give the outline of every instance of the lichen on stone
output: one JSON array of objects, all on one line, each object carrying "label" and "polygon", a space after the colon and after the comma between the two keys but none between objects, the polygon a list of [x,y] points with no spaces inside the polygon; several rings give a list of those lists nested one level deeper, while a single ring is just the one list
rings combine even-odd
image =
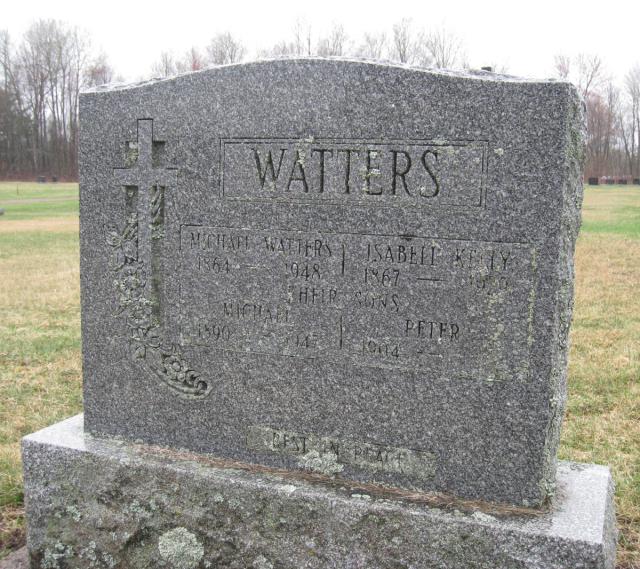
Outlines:
[{"label": "lichen on stone", "polygon": [[303,469],[331,476],[343,471],[344,466],[338,463],[336,454],[332,453],[328,453],[320,454],[318,451],[314,450],[308,452],[299,458],[298,465]]},{"label": "lichen on stone", "polygon": [[80,550],[79,557],[84,561],[88,561],[85,565],[91,569],[113,569],[117,564],[115,560],[111,554],[99,551],[96,542],[92,540],[88,545]]},{"label": "lichen on stone", "polygon": [[253,562],[252,567],[254,569],[273,569],[273,564],[266,559],[263,555],[259,555]]},{"label": "lichen on stone", "polygon": [[60,564],[60,562],[73,557],[73,548],[60,542],[56,542],[52,548],[45,548],[41,565],[42,569],[60,569],[64,566]]},{"label": "lichen on stone", "polygon": [[141,504],[138,500],[135,500],[125,508],[126,512],[131,514],[137,519],[147,519],[153,516],[154,512],[156,512],[158,508],[156,503],[152,500],[146,505]]},{"label": "lichen on stone", "polygon": [[173,569],[196,569],[204,556],[204,547],[193,533],[183,527],[178,527],[164,533],[159,539],[158,548],[161,558]]},{"label": "lichen on stone", "polygon": [[77,507],[76,507],[72,505],[71,506],[67,506],[66,511],[72,518],[75,522],[79,522],[82,518],[81,512],[79,511]]}]

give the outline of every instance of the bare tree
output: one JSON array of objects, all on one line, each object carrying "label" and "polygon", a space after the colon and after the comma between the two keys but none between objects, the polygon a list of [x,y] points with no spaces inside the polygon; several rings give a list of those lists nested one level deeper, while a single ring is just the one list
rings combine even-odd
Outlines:
[{"label": "bare tree", "polygon": [[606,145],[607,159],[610,159],[612,150],[618,137],[617,123],[617,119],[620,109],[620,91],[610,78],[606,84],[605,96],[607,108],[607,119],[605,129],[607,140]]},{"label": "bare tree", "polygon": [[604,79],[603,74],[603,64],[601,58],[597,55],[579,54],[576,59],[578,73],[577,84],[585,100],[592,90],[599,87]]},{"label": "bare tree", "polygon": [[56,20],[40,20],[33,23],[25,33],[12,63],[8,58],[6,47],[3,54],[5,76],[13,81],[12,92],[14,105],[22,116],[29,115],[30,170],[35,173],[49,171],[72,177],[77,173],[77,159],[78,124],[77,117],[79,94],[85,80],[85,70],[88,64],[89,44],[87,37],[76,29]]},{"label": "bare tree", "polygon": [[568,56],[560,54],[554,55],[554,66],[557,76],[562,79],[568,79],[570,75],[571,71],[571,60]]},{"label": "bare tree", "polygon": [[432,30],[422,35],[420,44],[423,53],[421,59],[421,64],[429,64],[439,68],[452,68],[457,66],[461,57],[462,48],[460,39],[454,34],[443,27],[441,28]]},{"label": "bare tree", "polygon": [[15,83],[15,78],[13,77],[14,69],[12,62],[12,53],[10,36],[7,30],[0,30],[0,71],[2,71],[2,84],[5,89],[12,83]]},{"label": "bare tree", "polygon": [[314,54],[312,38],[312,27],[305,20],[297,19],[292,32],[292,36],[290,40],[282,40],[268,48],[259,51],[258,55],[264,57],[295,56],[310,56]]},{"label": "bare tree", "polygon": [[258,51],[258,57],[277,57],[293,55],[294,53],[294,48],[293,43],[283,40],[267,48],[263,48]]},{"label": "bare tree", "polygon": [[86,86],[91,87],[111,83],[114,79],[115,74],[114,70],[110,64],[105,53],[101,53],[94,58],[84,71],[84,82]]},{"label": "bare tree", "polygon": [[565,55],[556,55],[554,58],[554,69],[557,76],[562,79],[568,80],[575,84],[583,98],[587,100],[590,93],[597,90],[606,83],[606,75],[603,63],[601,59],[598,55],[581,53],[574,57],[573,59]]},{"label": "bare tree", "polygon": [[327,37],[321,39],[318,43],[317,54],[324,57],[331,56],[341,56],[346,55],[348,41],[348,37],[342,25],[340,24],[334,24]]},{"label": "bare tree", "polygon": [[152,72],[155,76],[160,77],[171,77],[177,73],[176,63],[172,54],[168,52],[163,51],[160,55],[159,60],[154,63],[152,67]]},{"label": "bare tree", "polygon": [[44,169],[46,152],[45,143],[47,136],[46,105],[46,99],[48,79],[45,51],[46,47],[46,38],[49,34],[50,22],[37,21],[25,33],[18,54],[21,77],[25,93],[25,101],[32,119],[32,131],[30,139],[31,145],[31,155],[32,167],[35,172],[40,172]]},{"label": "bare tree", "polygon": [[294,45],[290,42],[283,40],[268,48],[261,49],[257,54],[261,57],[277,57],[294,55]]},{"label": "bare tree", "polygon": [[304,55],[309,56],[313,55],[312,42],[312,29],[311,25],[302,19],[297,19],[293,31],[293,37],[292,50],[289,54],[296,55]]},{"label": "bare tree", "polygon": [[181,72],[197,71],[205,68],[205,59],[196,47],[191,47],[185,54],[182,60],[176,63],[177,69]]},{"label": "bare tree", "polygon": [[619,113],[619,91],[610,81],[602,93],[591,92],[586,100],[587,116],[587,142],[586,146],[587,156],[585,172],[588,177],[599,177],[603,175],[612,173],[614,159],[612,154],[616,142],[617,130],[617,120]]},{"label": "bare tree", "polygon": [[208,62],[214,65],[220,65],[241,62],[246,52],[244,45],[238,40],[232,36],[230,32],[223,32],[214,36],[207,48]]},{"label": "bare tree", "polygon": [[390,58],[401,63],[411,63],[415,60],[416,54],[416,42],[414,38],[414,33],[412,27],[411,19],[405,18],[393,25],[392,43],[390,47]]},{"label": "bare tree", "polygon": [[597,90],[606,81],[603,63],[599,55],[579,54],[572,59],[564,55],[556,55],[554,58],[554,68],[557,76],[562,79],[568,80],[574,83],[585,100],[592,91]]},{"label": "bare tree", "polygon": [[[587,140],[585,172],[588,177],[598,177],[615,174],[622,175],[626,172],[632,174],[637,170],[636,157],[638,123],[630,119],[634,112],[634,100],[633,89],[627,84],[626,92],[628,104],[621,104],[620,92],[608,77],[603,63],[599,55],[579,54],[572,58],[565,55],[555,55],[554,60],[554,69],[558,77],[573,82],[584,99],[587,113]],[[627,157],[625,166],[623,156]],[[633,77],[631,72],[627,79]]]},{"label": "bare tree", "polygon": [[9,33],[5,30],[0,30],[0,175],[19,175],[31,171],[31,142],[30,137],[33,131],[30,118],[24,105],[19,73],[19,68],[15,59]]},{"label": "bare tree", "polygon": [[72,178],[77,177],[78,121],[79,92],[83,86],[108,81],[114,73],[103,54],[91,60],[89,38],[76,28],[55,20],[38,20],[29,27],[16,48],[12,46],[7,32],[0,32],[0,175],[22,175],[49,174]]},{"label": "bare tree", "polygon": [[626,103],[623,108],[623,113],[620,118],[620,125],[623,144],[627,165],[628,172],[633,176],[640,174],[640,64],[636,64],[629,72],[625,78],[624,85],[624,89],[626,97]]},{"label": "bare tree", "polygon": [[87,35],[81,32],[76,28],[72,28],[69,34],[70,38],[69,55],[69,88],[67,92],[68,102],[68,118],[65,118],[65,124],[68,119],[70,127],[69,132],[69,137],[68,152],[66,156],[66,169],[75,179],[77,176],[77,155],[79,144],[79,125],[78,120],[79,100],[80,92],[83,86],[83,73],[89,61],[90,51],[90,42]]},{"label": "bare tree", "polygon": [[386,46],[386,35],[384,32],[378,33],[370,33],[366,32],[364,36],[363,41],[356,53],[361,57],[373,59],[382,59],[384,55]]}]

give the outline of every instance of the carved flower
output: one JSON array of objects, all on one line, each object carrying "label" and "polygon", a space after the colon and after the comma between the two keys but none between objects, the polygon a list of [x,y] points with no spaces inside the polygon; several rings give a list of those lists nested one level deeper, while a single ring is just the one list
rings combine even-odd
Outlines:
[{"label": "carved flower", "polygon": [[[153,303],[145,297],[146,275],[143,268],[143,263],[138,258],[138,221],[137,214],[131,213],[122,232],[115,223],[105,226],[105,241],[112,249],[110,267],[115,273],[113,285],[118,297],[118,305],[115,315],[126,318],[126,323],[129,330],[129,347],[134,358],[140,360],[146,360],[145,369],[151,369],[155,375],[173,387],[176,391],[198,396],[207,395],[208,385],[194,370],[187,367],[176,346],[165,351],[161,346],[162,340],[160,327],[153,315]],[[162,212],[162,196],[160,192],[153,202],[157,212]],[[154,225],[152,227],[152,238],[162,237],[161,228]]]},{"label": "carved flower", "polygon": [[207,385],[206,381],[202,380],[196,372],[192,370],[188,370],[186,376],[185,381],[185,385],[192,388],[200,394],[204,394],[207,390]]},{"label": "carved flower", "polygon": [[128,313],[127,324],[132,328],[145,330],[148,330],[153,327],[153,318],[152,307],[148,304],[139,303],[130,309]]},{"label": "carved flower", "polygon": [[127,264],[137,260],[137,216],[133,213],[127,221],[127,223],[122,231],[114,224],[105,225],[105,239],[107,244],[114,249],[110,261],[111,269],[117,271]]},{"label": "carved flower", "polygon": [[[144,328],[134,328],[131,338],[132,345],[139,345],[143,347],[156,348],[160,347],[161,340],[159,333],[158,326],[154,325],[148,329]],[[142,356],[144,358],[144,352]]]},{"label": "carved flower", "polygon": [[168,379],[173,382],[184,383],[190,370],[188,370],[179,355],[173,353],[171,354],[163,355],[162,360],[164,371]]},{"label": "carved flower", "polygon": [[199,377],[197,373],[193,370],[187,370],[186,374],[185,375],[184,384],[190,387],[195,387],[198,381]]},{"label": "carved flower", "polygon": [[133,338],[130,347],[134,358],[139,359],[144,359],[146,356],[147,349],[145,345]]},{"label": "carved flower", "polygon": [[144,291],[144,287],[146,283],[144,272],[137,265],[130,264],[123,267],[118,278],[115,282],[117,288],[121,296],[121,301],[128,301],[137,299],[141,297]]},{"label": "carved flower", "polygon": [[201,379],[198,373],[193,370],[188,368],[180,355],[176,353],[174,348],[172,352],[162,356],[162,362],[165,374],[169,382],[175,382],[192,389],[201,394],[207,392],[207,383]]},{"label": "carved flower", "polygon": [[137,241],[124,241],[122,247],[122,251],[125,261],[125,263],[133,261],[137,259]]}]

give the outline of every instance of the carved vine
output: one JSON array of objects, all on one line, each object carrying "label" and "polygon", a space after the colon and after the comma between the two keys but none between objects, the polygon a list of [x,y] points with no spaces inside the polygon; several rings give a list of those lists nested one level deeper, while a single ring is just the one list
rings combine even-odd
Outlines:
[{"label": "carved vine", "polygon": [[[207,381],[187,364],[178,347],[174,345],[164,345],[160,323],[154,313],[154,303],[151,299],[147,286],[148,279],[143,261],[138,258],[138,216],[134,213],[129,216],[122,230],[114,223],[105,227],[106,241],[112,250],[109,266],[115,275],[113,282],[117,303],[114,315],[125,321],[129,335],[128,342],[131,355],[140,366],[173,391],[184,397],[195,398],[202,398],[208,395],[210,387]],[[161,195],[159,190],[156,195]]]}]

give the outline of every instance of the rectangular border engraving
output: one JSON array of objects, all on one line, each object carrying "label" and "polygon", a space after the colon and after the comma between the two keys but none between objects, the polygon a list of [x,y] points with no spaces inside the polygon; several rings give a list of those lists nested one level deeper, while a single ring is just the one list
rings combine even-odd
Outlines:
[{"label": "rectangular border engraving", "polygon": [[[290,137],[258,138],[220,138],[220,167],[219,196],[226,201],[257,203],[277,203],[327,205],[353,205],[373,207],[382,207],[405,208],[410,204],[423,209],[453,209],[457,211],[478,211],[486,208],[489,140],[401,139],[376,140],[370,139],[340,138],[317,138],[303,139]],[[469,149],[478,153],[479,157],[475,159],[472,169],[477,170],[478,184],[472,193],[475,197],[467,203],[462,204],[440,199],[427,202],[410,199],[396,199],[372,200],[356,196],[365,194],[361,192],[353,192],[349,200],[330,198],[319,199],[314,197],[314,193],[293,193],[283,192],[277,197],[249,197],[245,195],[234,195],[227,183],[227,149],[237,145],[247,145],[249,144],[275,144],[288,145],[290,150],[294,150],[301,145],[357,145],[363,147],[379,148],[393,146],[405,148],[414,147],[423,147],[443,150],[448,148]]]},{"label": "rectangular border engraving", "polygon": [[[462,379],[484,379],[488,381],[500,381],[512,375],[495,362],[491,366],[492,374],[483,374],[479,367],[473,375],[461,374],[457,369],[464,359],[462,353],[450,352],[443,342],[434,344],[435,350],[427,349],[431,347],[431,340],[413,338],[416,329],[420,338],[420,316],[425,311],[401,316],[409,319],[412,324],[411,331],[403,341],[409,351],[400,350],[402,359],[389,357],[375,356],[359,348],[360,344],[353,343],[367,328],[360,328],[358,320],[354,315],[356,326],[350,325],[346,316],[360,314],[370,315],[369,322],[376,326],[390,318],[397,322],[398,314],[393,313],[386,317],[375,311],[354,312],[348,311],[338,303],[322,305],[316,310],[322,310],[335,318],[324,320],[333,322],[320,330],[325,338],[324,345],[318,344],[317,349],[303,350],[296,350],[278,343],[272,344],[256,345],[249,349],[239,345],[201,341],[193,335],[195,320],[188,325],[186,320],[179,324],[179,344],[189,347],[256,356],[271,356],[314,360],[325,357],[326,353],[340,354],[339,360],[345,364],[358,366],[411,372],[419,369],[433,368],[430,373],[438,377],[458,377]],[[405,241],[410,240],[424,241],[433,246],[430,251],[437,246],[445,253],[442,269],[446,272],[456,257],[455,251],[468,249],[469,260],[473,254],[474,262],[481,262],[477,266],[463,270],[460,274],[454,273],[433,274],[425,271],[433,271],[433,268],[418,268],[407,275],[407,279],[425,283],[425,293],[430,290],[432,295],[444,294],[442,290],[448,290],[450,282],[453,290],[466,291],[474,283],[467,277],[476,275],[481,283],[484,274],[488,268],[487,263],[495,264],[493,258],[479,255],[486,248],[490,253],[494,246],[506,246],[512,253],[521,252],[520,261],[521,269],[513,277],[513,291],[519,290],[523,293],[517,297],[520,317],[517,327],[512,329],[498,328],[494,326],[496,334],[491,336],[491,342],[498,347],[505,341],[512,342],[510,335],[511,330],[516,330],[521,335],[531,337],[532,332],[530,315],[535,297],[535,248],[531,243],[444,238],[409,235],[400,236],[388,234],[337,232],[313,232],[276,228],[271,228],[272,231],[292,236],[333,237],[337,240],[332,247],[337,253],[331,262],[334,269],[334,278],[342,280],[343,291],[348,294],[338,296],[346,301],[354,299],[351,294],[356,288],[364,286],[356,278],[362,278],[360,270],[365,266],[364,260],[358,264],[357,258],[351,255],[350,244],[365,245],[363,239],[379,237]],[[211,226],[196,224],[181,224],[180,250],[183,255],[181,274],[187,276],[192,274],[186,263],[191,263],[199,254],[197,249],[192,253],[187,253],[184,244],[188,231],[210,231],[216,235],[229,230],[237,233],[236,238],[240,236],[243,244],[251,232],[257,238],[262,238],[268,231],[221,225]],[[299,318],[300,310],[309,310],[309,315],[314,314],[311,308],[294,305],[294,309],[298,308],[298,316],[291,312],[297,320],[289,320],[289,305],[285,306],[286,310],[279,312],[273,300],[281,297],[279,292],[271,299],[267,298],[263,304],[269,308],[272,319],[277,323],[286,316],[287,320],[282,324],[289,332],[304,321]],[[517,359],[511,359],[509,365],[519,362],[517,371],[518,375],[528,375],[528,356],[530,341],[528,341]],[[238,269],[245,267],[255,271],[259,266],[271,268],[275,266],[270,258],[265,257],[246,266],[242,260],[234,260],[232,264]],[[472,341],[468,346],[477,354],[478,344],[484,349],[489,345],[482,335],[468,336]],[[395,342],[402,340],[402,330],[398,329],[396,335],[388,336],[388,340]],[[350,265],[345,272],[345,252],[354,265]],[[369,339],[375,342],[378,334],[373,332]],[[214,298],[216,304],[220,305],[225,298]],[[180,306],[185,306],[182,294],[180,294]],[[460,329],[454,317],[456,333]],[[226,323],[226,317],[217,322],[221,324]],[[445,372],[445,365],[454,367]],[[205,313],[207,309],[203,308],[200,312]],[[491,312],[488,316],[493,317],[495,313]],[[421,348],[414,353],[413,348]],[[240,297],[231,300],[244,300]],[[314,321],[310,315],[309,323]],[[204,285],[203,291],[210,285]]]}]

